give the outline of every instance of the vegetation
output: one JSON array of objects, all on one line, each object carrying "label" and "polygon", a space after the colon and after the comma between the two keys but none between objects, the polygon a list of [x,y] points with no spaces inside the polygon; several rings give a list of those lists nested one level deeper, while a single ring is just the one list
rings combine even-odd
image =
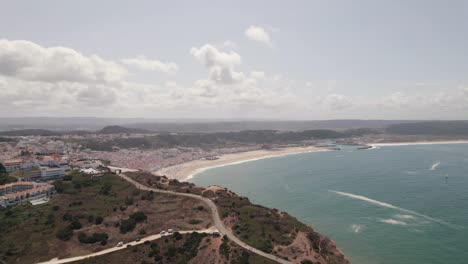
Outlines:
[{"label": "vegetation", "polygon": [[292,235],[296,230],[307,231],[311,228],[285,213],[281,213],[275,209],[271,209],[256,205],[251,204],[248,198],[240,197],[225,190],[219,191],[216,195],[216,203],[222,218],[231,216],[236,218],[236,223],[232,228],[235,235],[245,242],[267,253],[271,253],[274,245],[288,245],[292,243],[294,239]]},{"label": "vegetation", "polygon": [[91,244],[93,244],[99,242],[104,245],[107,244],[108,235],[105,233],[94,233],[90,236],[85,235],[87,234],[81,233],[78,236],[80,243]]},{"label": "vegetation", "polygon": [[[73,171],[69,180],[57,180],[54,184],[60,193],[54,196],[47,204],[37,205],[22,205],[0,210],[0,262],[12,263],[21,258],[21,263],[33,263],[47,260],[57,256],[63,251],[62,241],[69,241],[65,243],[74,243],[74,233],[78,230],[88,230],[95,224],[102,224],[106,216],[111,215],[114,207],[124,204],[126,196],[131,195],[135,188],[130,184],[111,174],[106,174],[101,177],[92,179],[87,175]],[[101,235],[92,235],[85,237],[81,236],[81,241],[90,243],[94,240],[101,242],[105,241]],[[101,188],[108,185],[113,186],[106,196],[100,192]],[[137,215],[134,219],[141,219],[143,216]],[[92,217],[95,221],[89,222]]]},{"label": "vegetation", "polygon": [[[229,249],[229,256],[220,253],[218,248],[211,247],[213,242],[218,243],[220,238],[212,238],[205,234],[197,233],[192,234],[168,236],[168,237],[128,248],[101,256],[76,262],[76,264],[132,263],[221,263],[244,264],[269,264],[276,263],[255,254],[246,251],[228,240],[222,241]],[[219,251],[218,255],[215,251]]]},{"label": "vegetation", "polygon": [[[17,178],[7,175],[9,174],[3,173],[0,172],[0,185],[6,184],[14,182],[18,181],[17,180]],[[1,163],[0,166],[2,166]],[[0,170],[1,172],[1,167]]]},{"label": "vegetation", "polygon": [[124,234],[128,232],[133,231],[137,224],[138,223],[144,222],[147,218],[147,216],[142,212],[137,212],[130,215],[131,216],[127,219],[123,220],[120,221],[120,227],[119,225],[120,231],[120,232]]}]

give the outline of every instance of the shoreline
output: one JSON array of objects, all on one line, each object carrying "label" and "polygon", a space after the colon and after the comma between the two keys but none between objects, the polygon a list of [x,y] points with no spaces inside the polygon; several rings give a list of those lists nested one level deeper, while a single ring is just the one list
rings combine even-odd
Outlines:
[{"label": "shoreline", "polygon": [[404,142],[396,142],[376,143],[366,143],[366,145],[372,146],[373,148],[377,147],[394,146],[418,145],[433,145],[454,144],[468,144],[468,140],[443,140],[439,141],[424,141]]},{"label": "shoreline", "polygon": [[[314,152],[328,151],[330,149],[313,146],[308,146],[306,147],[290,147],[273,150],[258,150],[233,153],[222,155],[216,160],[210,160],[202,159],[194,160],[166,167],[160,169],[152,172],[159,175],[164,175],[172,179],[176,179],[180,181],[186,181],[192,178],[196,175],[210,169],[249,162],[264,159],[284,156],[289,155],[300,154]],[[444,140],[440,141],[425,141],[403,142],[370,143],[363,143],[372,147],[371,149],[382,147],[402,146],[413,145],[428,145],[451,144],[468,144],[468,140]]]},{"label": "shoreline", "polygon": [[291,147],[274,150],[258,150],[235,153],[227,154],[219,156],[219,158],[215,160],[208,160],[204,159],[200,160],[195,160],[159,169],[152,172],[159,175],[165,175],[169,178],[181,181],[186,181],[192,178],[197,174],[210,169],[231,165],[239,164],[263,159],[286,156],[289,155],[300,154],[314,152],[326,151],[329,149],[313,146],[309,146],[307,147]]}]

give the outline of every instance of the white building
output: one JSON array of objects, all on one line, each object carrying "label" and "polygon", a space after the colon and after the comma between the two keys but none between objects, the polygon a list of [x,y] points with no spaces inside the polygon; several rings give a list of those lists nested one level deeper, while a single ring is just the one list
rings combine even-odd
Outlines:
[{"label": "white building", "polygon": [[57,179],[63,177],[65,174],[65,169],[61,167],[41,167],[41,180],[46,180]]},{"label": "white building", "polygon": [[4,190],[3,191],[0,196],[0,206],[3,207],[11,206],[39,199],[46,199],[50,197],[54,192],[54,186],[49,184],[44,184],[28,182],[17,182],[9,184],[0,186],[0,190]]}]

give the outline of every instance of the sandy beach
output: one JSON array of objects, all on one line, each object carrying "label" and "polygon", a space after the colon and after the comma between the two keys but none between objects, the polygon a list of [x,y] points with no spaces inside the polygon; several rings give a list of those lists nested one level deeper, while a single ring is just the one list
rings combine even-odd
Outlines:
[{"label": "sandy beach", "polygon": [[287,155],[321,151],[325,151],[328,149],[311,146],[306,147],[294,147],[271,150],[261,150],[242,152],[219,156],[219,158],[215,160],[196,160],[163,168],[154,172],[159,175],[165,175],[170,178],[176,179],[182,181],[189,179],[194,175],[208,169],[218,167],[252,161],[262,159]]}]

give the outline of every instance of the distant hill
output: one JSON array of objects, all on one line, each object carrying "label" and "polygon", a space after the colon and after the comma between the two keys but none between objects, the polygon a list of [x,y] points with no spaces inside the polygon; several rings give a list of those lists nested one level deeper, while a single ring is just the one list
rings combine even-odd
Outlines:
[{"label": "distant hill", "polygon": [[385,132],[390,134],[413,135],[468,135],[468,121],[426,121],[428,122],[423,122],[400,124],[396,124],[390,125],[385,128]]},{"label": "distant hill", "polygon": [[370,128],[371,129],[382,129],[388,125],[404,123],[411,123],[418,122],[418,120],[366,120],[350,119],[348,120],[308,120],[286,121],[209,121],[187,122],[150,122],[129,124],[125,125],[128,127],[145,129],[157,132],[197,133],[237,132],[249,130],[265,130],[288,131],[324,130],[331,130],[342,131],[352,129]]},{"label": "distant hill", "polygon": [[365,120],[353,119],[331,120],[240,120],[233,119],[225,120],[201,119],[155,119],[133,118],[105,118],[83,117],[24,117],[22,118],[0,118],[0,131],[20,130],[29,129],[43,129],[63,132],[64,131],[81,130],[96,131],[106,126],[123,126],[129,128],[135,128],[158,132],[195,133],[238,132],[248,130],[267,130],[290,131],[299,131],[320,129],[341,130],[364,128],[383,128],[389,125],[403,123],[412,123],[422,121],[420,120]]},{"label": "distant hill", "polygon": [[96,133],[103,134],[127,134],[138,133],[142,134],[151,133],[151,131],[143,129],[134,128],[130,128],[114,125],[116,126],[107,126],[105,127]]},{"label": "distant hill", "polygon": [[60,135],[60,133],[55,131],[48,130],[42,129],[25,129],[23,130],[16,130],[6,131],[0,132],[0,136],[53,136]]}]

